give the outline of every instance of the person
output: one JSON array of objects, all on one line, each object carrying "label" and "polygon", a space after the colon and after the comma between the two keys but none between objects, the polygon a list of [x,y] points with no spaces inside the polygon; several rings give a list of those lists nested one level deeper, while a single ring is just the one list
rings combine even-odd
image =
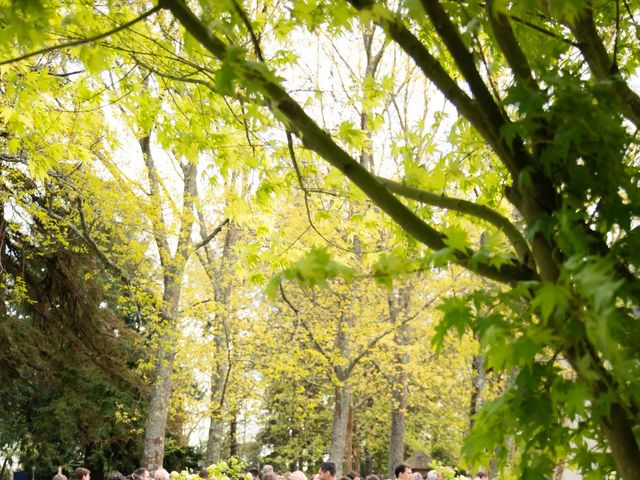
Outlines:
[{"label": "person", "polygon": [[268,473],[263,473],[263,477],[262,480],[278,480],[278,479],[277,475],[273,472],[266,472]]},{"label": "person", "polygon": [[252,477],[252,480],[260,480],[260,473],[257,467],[253,466],[248,469],[248,473],[250,473]]},{"label": "person", "polygon": [[275,473],[273,468],[271,465],[267,464],[263,466],[262,472],[263,476],[268,473]]},{"label": "person", "polygon": [[204,468],[201,468],[198,474],[198,476],[204,480],[207,480],[209,477],[209,472],[207,468],[203,467]]},{"label": "person", "polygon": [[368,475],[365,480],[381,480],[379,479],[381,478],[374,474],[370,474],[372,475]]},{"label": "person", "polygon": [[165,469],[161,467],[154,472],[154,479],[157,480],[169,480],[169,472]]},{"label": "person", "polygon": [[350,480],[361,480],[361,479],[360,475],[356,472],[354,471],[350,471],[346,476],[350,478]]},{"label": "person", "polygon": [[427,474],[427,480],[437,480],[438,476],[438,472],[435,470],[430,470]]},{"label": "person", "polygon": [[52,480],[67,480],[67,478],[62,472],[62,467],[59,467],[58,470],[57,474],[52,477]]},{"label": "person", "polygon": [[395,476],[397,480],[411,480],[412,470],[411,466],[405,463],[399,463],[394,470]]},{"label": "person", "polygon": [[289,478],[289,480],[307,480],[307,478],[305,474],[301,471],[299,470],[295,470],[297,471],[292,472]]},{"label": "person", "polygon": [[74,476],[76,480],[89,480],[90,478],[90,472],[91,471],[86,468],[82,467],[78,467],[74,472]]},{"label": "person", "polygon": [[422,474],[419,472],[413,472],[411,478],[411,480],[423,480]]},{"label": "person", "polygon": [[150,477],[150,473],[148,469],[143,467],[138,467],[133,473],[136,475],[142,480],[151,480]]},{"label": "person", "polygon": [[319,480],[336,480],[336,467],[335,463],[331,462],[325,462],[320,465],[319,472]]},{"label": "person", "polygon": [[108,480],[125,480],[125,479],[124,475],[121,472],[117,471],[113,471],[115,472],[111,472],[108,477]]}]

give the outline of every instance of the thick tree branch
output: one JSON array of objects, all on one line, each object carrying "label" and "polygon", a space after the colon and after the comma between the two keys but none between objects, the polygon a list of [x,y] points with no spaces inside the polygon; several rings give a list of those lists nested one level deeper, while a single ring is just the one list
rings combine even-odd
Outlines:
[{"label": "thick tree branch", "polygon": [[183,198],[180,222],[180,228],[178,236],[178,241],[175,260],[177,269],[181,271],[186,263],[192,244],[191,236],[195,219],[194,211],[194,203],[197,196],[197,163],[189,161],[182,165],[184,176]]},{"label": "thick tree branch", "polygon": [[147,169],[150,187],[150,194],[153,211],[151,218],[155,240],[159,249],[160,259],[163,270],[166,269],[168,261],[171,257],[164,217],[160,205],[159,181],[150,146],[150,133],[139,139],[139,142]]},{"label": "thick tree branch", "polygon": [[569,24],[571,31],[578,42],[578,46],[584,57],[594,77],[601,81],[611,82],[612,90],[619,99],[621,108],[624,114],[636,127],[640,129],[640,96],[631,89],[618,70],[614,60],[608,54],[595,26],[591,7],[587,7],[578,15],[573,23]]},{"label": "thick tree branch", "polygon": [[[250,62],[245,62],[237,66],[245,77],[259,84],[271,110],[285,118],[289,129],[294,130],[302,140],[305,147],[315,152],[346,175],[350,179],[379,207],[408,233],[430,248],[440,250],[447,247],[445,236],[427,224],[410,210],[383,186],[362,166],[332,140],[328,133],[321,129],[289,95],[283,88],[265,75],[263,69]],[[469,249],[464,252],[456,251],[453,261],[485,277],[508,284],[522,280],[529,280],[537,278],[536,273],[523,264],[503,265],[497,268],[487,263],[478,263],[469,261],[475,252]],[[209,32],[207,28],[191,10],[181,2],[171,2],[167,6],[189,33],[218,58],[224,59],[226,55],[226,47],[223,42]]]},{"label": "thick tree branch", "polygon": [[506,59],[510,66],[516,80],[521,81],[533,91],[539,91],[539,87],[532,75],[532,71],[528,61],[516,38],[507,16],[495,8],[495,0],[487,0],[486,5],[487,14],[497,42]]},{"label": "thick tree branch", "polygon": [[520,261],[526,264],[531,260],[531,252],[525,238],[517,228],[507,218],[488,207],[466,200],[457,198],[449,197],[445,195],[437,194],[381,177],[375,177],[392,192],[411,199],[430,205],[446,209],[473,216],[486,221],[502,231],[512,244]]}]

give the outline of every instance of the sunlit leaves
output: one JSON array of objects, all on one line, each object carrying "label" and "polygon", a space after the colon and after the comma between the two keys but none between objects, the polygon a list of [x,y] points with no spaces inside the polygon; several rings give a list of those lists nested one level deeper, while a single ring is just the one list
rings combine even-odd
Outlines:
[{"label": "sunlit leaves", "polygon": [[340,276],[344,278],[348,281],[352,278],[353,273],[351,269],[331,259],[326,249],[322,248],[314,248],[304,257],[290,267],[275,275],[270,281],[266,289],[267,294],[270,298],[274,299],[280,283],[283,279],[299,281],[303,285],[312,287],[317,286],[327,286],[327,281]]}]

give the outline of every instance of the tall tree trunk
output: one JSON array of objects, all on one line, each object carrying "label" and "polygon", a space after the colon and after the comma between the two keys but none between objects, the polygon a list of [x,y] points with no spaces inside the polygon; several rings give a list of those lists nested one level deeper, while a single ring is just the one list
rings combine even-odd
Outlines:
[{"label": "tall tree trunk", "polygon": [[[0,262],[5,256],[6,232],[6,221],[4,215],[4,203],[0,201]],[[5,285],[4,281],[0,283],[0,319],[3,319],[7,313],[5,300],[6,298]]]},{"label": "tall tree trunk", "polygon": [[411,286],[395,287],[389,293],[388,302],[390,323],[398,326],[395,333],[394,372],[391,388],[392,397],[391,416],[391,427],[388,462],[388,478],[394,478],[394,470],[396,465],[404,460],[405,417],[408,401],[408,381],[406,368],[409,358],[404,349],[410,342],[410,332],[408,323],[399,324],[401,314],[408,315]]},{"label": "tall tree trunk", "polygon": [[354,470],[353,465],[353,444],[354,422],[354,410],[352,401],[349,406],[348,419],[347,424],[347,428],[345,438],[345,457],[344,474]]},{"label": "tall tree trunk", "polygon": [[484,355],[480,354],[472,356],[472,370],[473,374],[472,383],[470,404],[469,417],[469,430],[473,427],[475,420],[474,418],[482,405],[482,393],[486,380],[486,371],[484,365]]},{"label": "tall tree trunk", "polygon": [[330,448],[329,461],[334,462],[337,466],[339,477],[345,470],[345,460],[346,438],[349,413],[352,395],[350,385],[343,378],[341,385],[336,385],[335,390],[335,398],[333,419],[330,443]]},{"label": "tall tree trunk", "polygon": [[188,162],[181,165],[184,183],[180,223],[175,254],[171,253],[169,238],[162,210],[162,200],[160,182],[152,154],[150,136],[148,135],[139,140],[149,179],[151,207],[151,221],[162,268],[163,278],[163,292],[160,318],[162,331],[157,348],[153,383],[148,415],[145,426],[144,452],[142,461],[144,466],[151,471],[162,467],[164,455],[165,434],[172,388],[172,378],[176,349],[175,339],[183,277],[191,246],[191,236],[194,218],[193,209],[196,194],[197,168],[195,164]]},{"label": "tall tree trunk", "polygon": [[230,420],[229,427],[229,457],[238,456],[237,428],[237,411],[234,411]]},{"label": "tall tree trunk", "polygon": [[[220,263],[216,266],[216,259],[213,251],[207,244],[204,249],[206,254],[199,257],[212,284],[217,311],[215,319],[215,330],[223,332],[223,334],[216,333],[214,337],[215,350],[216,354],[211,373],[210,416],[210,420],[205,457],[205,461],[208,465],[220,461],[224,439],[224,413],[227,382],[230,367],[229,360],[229,343],[231,339],[227,337],[229,333],[228,322],[230,316],[229,303],[233,281],[232,271],[236,259],[233,253],[233,248],[237,240],[237,232],[232,222],[230,222],[226,231]],[[203,215],[200,211],[200,229],[202,238],[209,238]]]}]

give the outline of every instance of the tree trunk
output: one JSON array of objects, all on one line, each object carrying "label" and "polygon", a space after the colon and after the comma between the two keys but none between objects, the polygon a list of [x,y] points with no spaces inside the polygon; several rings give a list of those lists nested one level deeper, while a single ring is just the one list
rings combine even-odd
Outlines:
[{"label": "tree trunk", "polygon": [[145,430],[144,449],[142,462],[144,467],[154,471],[163,466],[165,434],[172,388],[172,375],[176,352],[175,331],[178,316],[182,282],[192,243],[191,238],[194,219],[193,210],[194,200],[197,195],[197,166],[190,162],[181,164],[184,184],[179,229],[175,254],[171,253],[169,238],[162,210],[162,200],[159,175],[156,169],[151,149],[150,134],[139,140],[148,175],[150,190],[151,221],[162,268],[164,288],[160,316],[161,325],[163,333],[160,337],[155,360],[155,374]]},{"label": "tree trunk", "polygon": [[[6,231],[6,221],[4,215],[4,203],[0,201],[0,259],[4,259],[5,255]],[[6,296],[5,291],[5,281],[0,282],[0,319],[5,319],[7,311],[5,300]]]},{"label": "tree trunk", "polygon": [[221,459],[222,448],[224,437],[224,422],[222,416],[222,412],[218,411],[219,412],[212,412],[210,419],[210,425],[209,429],[205,457],[205,463],[207,466],[217,462]]},{"label": "tree trunk", "polygon": [[230,421],[229,427],[229,457],[237,456],[238,452],[237,431],[237,413],[235,410]]},{"label": "tree trunk", "polygon": [[391,426],[388,465],[388,478],[395,478],[394,470],[396,465],[404,460],[405,417],[408,400],[408,382],[406,368],[409,359],[408,355],[404,352],[404,348],[410,344],[410,331],[408,323],[398,325],[401,314],[408,314],[411,285],[395,288],[388,295],[389,319],[391,323],[398,326],[395,334],[394,371],[391,388],[392,397],[391,416]]},{"label": "tree trunk", "polygon": [[349,413],[352,398],[350,387],[348,383],[344,382],[340,385],[335,387],[335,396],[334,411],[330,445],[329,461],[335,463],[338,471],[338,478],[344,472],[345,467],[346,438]]},{"label": "tree trunk", "polygon": [[[216,360],[212,366],[211,379],[210,412],[210,421],[205,458],[207,465],[218,462],[221,458],[222,449],[224,441],[224,413],[227,382],[230,367],[228,356],[228,343],[231,339],[225,338],[228,333],[229,303],[233,283],[232,271],[235,260],[233,249],[237,239],[237,234],[232,221],[227,228],[219,267],[216,268],[214,253],[210,247],[205,245],[205,258],[201,260],[214,289],[214,299],[218,308],[218,312],[215,319],[217,330],[223,331],[226,335],[218,334],[214,336]],[[207,231],[202,213],[200,216],[200,224],[201,234],[204,239],[208,237]]]},{"label": "tree trunk", "polygon": [[349,409],[347,427],[345,438],[345,457],[344,474],[354,470],[353,465],[353,444],[354,422],[354,409],[352,404],[350,402]]},{"label": "tree trunk", "polygon": [[610,418],[603,424],[603,431],[607,439],[613,457],[621,475],[625,480],[640,479],[640,458],[638,455],[639,448],[632,430],[633,425],[629,420],[623,409],[619,403],[613,403],[611,406]]},{"label": "tree trunk", "polygon": [[394,478],[394,470],[396,465],[404,460],[404,445],[405,423],[405,415],[407,404],[407,396],[406,380],[403,380],[393,388],[392,393],[391,427],[389,453],[388,474],[390,478]]},{"label": "tree trunk", "polygon": [[150,472],[163,466],[165,433],[172,388],[172,376],[175,357],[176,353],[175,340],[170,333],[177,318],[181,287],[175,281],[171,281],[165,287],[165,295],[163,299],[163,321],[167,323],[166,333],[161,336],[155,362],[156,368],[148,415],[145,427],[145,436],[144,445],[143,464]]},{"label": "tree trunk", "polygon": [[474,417],[480,409],[482,404],[482,400],[481,397],[486,379],[486,371],[484,367],[484,355],[480,354],[472,356],[472,369],[473,373],[469,417],[469,430],[473,427],[475,421]]}]

